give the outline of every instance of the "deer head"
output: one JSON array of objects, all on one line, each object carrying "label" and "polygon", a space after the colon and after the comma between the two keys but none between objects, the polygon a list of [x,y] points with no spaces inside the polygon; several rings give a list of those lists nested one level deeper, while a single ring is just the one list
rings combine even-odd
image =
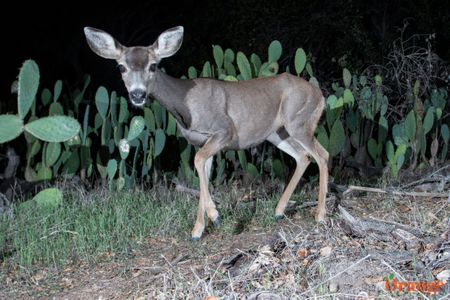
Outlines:
[{"label": "deer head", "polygon": [[126,47],[122,45],[109,34],[101,30],[90,27],[85,27],[84,32],[89,46],[96,54],[104,58],[117,60],[118,68],[122,75],[123,80],[127,89],[131,103],[136,106],[143,106],[152,90],[155,80],[155,74],[158,64],[163,58],[172,56],[178,51],[182,43],[184,29],[181,25],[164,31],[152,45],[145,47],[141,46],[131,47]]}]

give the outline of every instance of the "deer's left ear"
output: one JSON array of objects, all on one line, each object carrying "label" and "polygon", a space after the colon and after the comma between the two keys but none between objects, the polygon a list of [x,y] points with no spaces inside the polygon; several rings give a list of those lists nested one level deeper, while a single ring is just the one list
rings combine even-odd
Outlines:
[{"label": "deer's left ear", "polygon": [[160,59],[171,56],[177,52],[181,46],[183,38],[184,27],[180,26],[175,27],[165,31],[159,36],[157,40],[152,46],[155,53]]}]

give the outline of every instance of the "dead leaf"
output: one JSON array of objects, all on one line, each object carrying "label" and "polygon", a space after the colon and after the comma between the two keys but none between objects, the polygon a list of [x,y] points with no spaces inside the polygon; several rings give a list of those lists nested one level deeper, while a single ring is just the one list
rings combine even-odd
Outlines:
[{"label": "dead leaf", "polygon": [[398,207],[399,211],[403,213],[406,213],[412,210],[411,209],[409,206],[405,205],[399,205]]},{"label": "dead leaf", "polygon": [[301,258],[305,258],[308,254],[308,250],[306,248],[302,248],[297,251],[297,256]]},{"label": "dead leaf", "polygon": [[420,99],[416,99],[415,108],[415,110],[417,114],[420,118],[421,119],[423,119],[424,113],[424,106],[421,100]]},{"label": "dead leaf", "polygon": [[39,271],[39,272],[32,276],[32,279],[37,282],[43,280],[43,279],[47,278],[47,273],[44,271]]},{"label": "dead leaf", "polygon": [[65,289],[71,289],[73,286],[73,279],[71,279],[64,277],[62,280],[62,285],[63,285]]},{"label": "dead leaf", "polygon": [[378,283],[383,281],[383,277],[379,276],[375,276],[377,277],[368,277],[364,279],[364,282],[369,285],[374,285],[378,284]]},{"label": "dead leaf", "polygon": [[267,266],[271,266],[275,267],[279,265],[279,259],[274,257],[274,253],[271,249],[270,245],[265,245],[259,249],[259,253],[258,255],[249,268],[249,272],[252,273],[259,271],[261,271],[261,267]]},{"label": "dead leaf", "polygon": [[438,138],[435,138],[432,143],[430,149],[430,151],[431,157],[429,161],[431,166],[434,166],[435,161],[436,157],[438,151],[439,143],[437,139]]},{"label": "dead leaf", "polygon": [[332,250],[333,249],[329,246],[327,246],[320,249],[320,254],[322,257],[326,257],[330,255]]},{"label": "dead leaf", "polygon": [[439,221],[439,217],[438,219],[435,214],[432,214],[434,213],[430,211],[426,213],[427,219],[432,219],[438,221]]},{"label": "dead leaf", "polygon": [[138,271],[133,272],[132,277],[135,278],[141,275],[143,272],[141,269],[136,270]]},{"label": "dead leaf", "polygon": [[203,299],[205,300],[218,300],[218,298],[214,296],[209,296],[205,298]]},{"label": "dead leaf", "polygon": [[356,248],[360,248],[361,246],[361,245],[357,240],[353,240],[349,242],[349,245],[352,247]]}]

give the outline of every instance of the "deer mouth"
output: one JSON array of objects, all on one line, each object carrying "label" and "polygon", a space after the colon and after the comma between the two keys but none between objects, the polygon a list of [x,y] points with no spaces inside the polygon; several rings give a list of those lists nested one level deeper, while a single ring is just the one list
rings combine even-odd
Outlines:
[{"label": "deer mouth", "polygon": [[141,98],[137,99],[131,98],[131,100],[130,100],[133,105],[137,107],[143,107],[146,102],[146,98]]}]

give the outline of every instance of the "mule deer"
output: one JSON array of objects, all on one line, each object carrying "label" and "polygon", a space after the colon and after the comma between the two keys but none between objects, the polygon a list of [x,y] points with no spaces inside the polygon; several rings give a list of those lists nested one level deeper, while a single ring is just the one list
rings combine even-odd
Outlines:
[{"label": "mule deer", "polygon": [[323,222],[326,213],[325,204],[328,176],[328,153],[315,138],[314,133],[324,108],[324,99],[321,90],[301,78],[285,73],[273,77],[253,79],[248,81],[230,82],[204,78],[189,80],[176,79],[159,70],[157,66],[161,59],[174,55],[179,49],[182,43],[184,29],[180,26],[165,30],[152,45],[145,47],[124,47],[106,32],[86,26],[84,30],[90,48],[101,57],[116,60],[132,104],[139,107],[144,105],[149,95],[159,101],[176,119],[179,130],[190,144],[201,146],[200,150],[196,153],[194,162],[200,181],[200,196],[196,221],[192,231],[192,240],[198,240],[205,229],[204,212],[216,226],[220,225],[220,218],[208,189],[209,174],[213,156],[221,150],[242,149],[257,145],[267,140],[296,160],[296,169],[276,207],[275,218],[280,219],[283,215],[288,201],[309,163],[310,156],[317,162],[320,173],[318,203],[315,219]]}]

